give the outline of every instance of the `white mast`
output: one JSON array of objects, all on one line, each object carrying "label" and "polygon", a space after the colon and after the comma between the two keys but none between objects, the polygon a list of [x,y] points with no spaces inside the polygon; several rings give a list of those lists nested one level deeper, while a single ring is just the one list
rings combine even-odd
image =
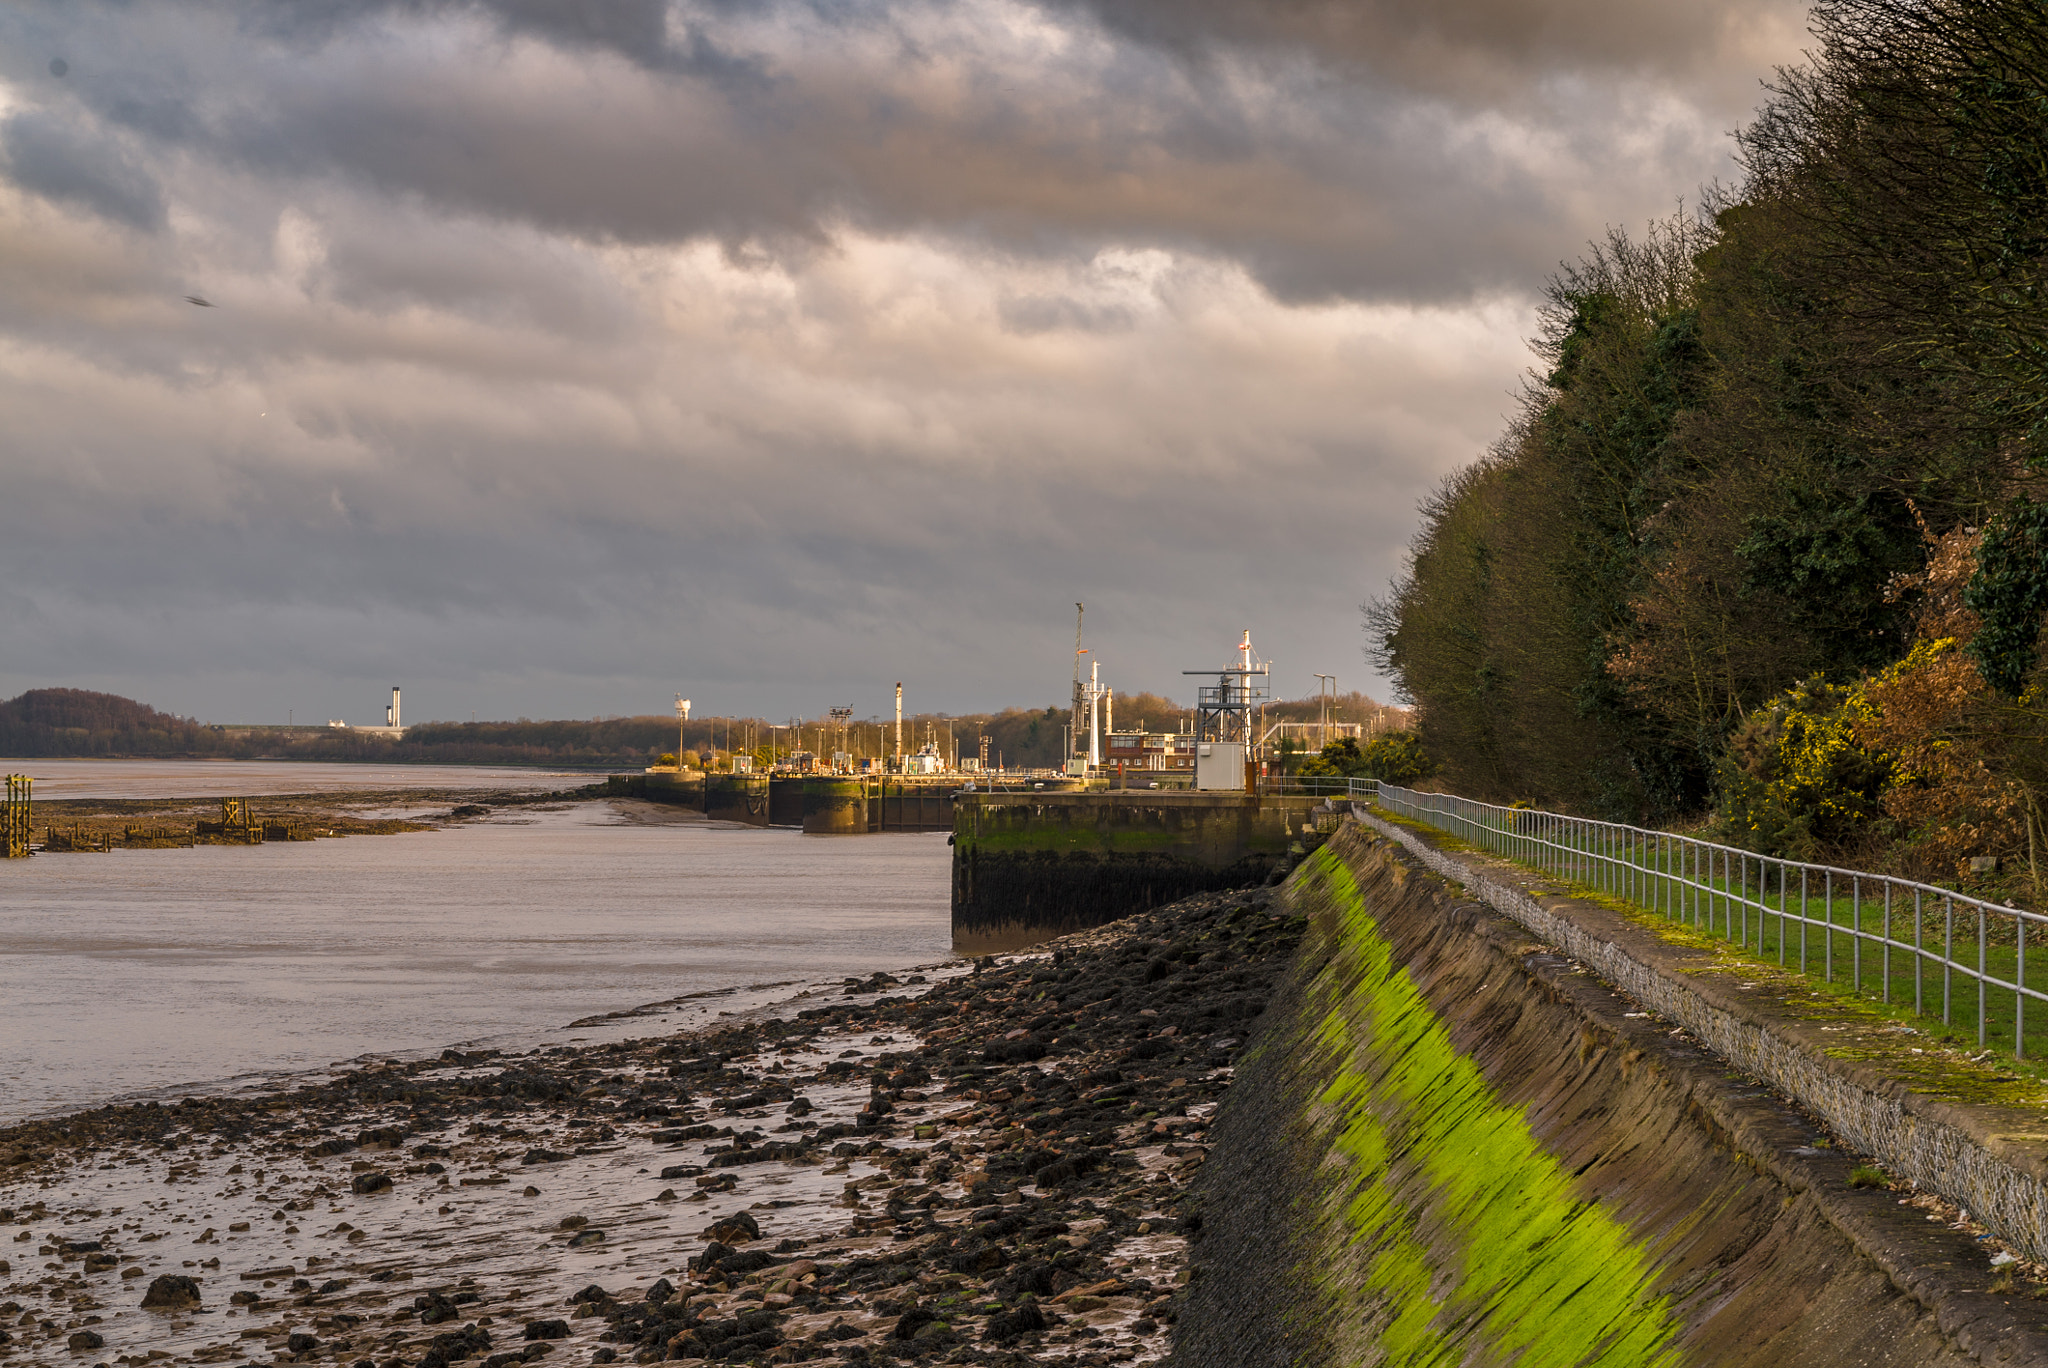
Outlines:
[{"label": "white mast", "polygon": [[1098,700],[1102,697],[1099,682],[1099,661],[1091,661],[1089,688],[1089,762],[1092,769],[1101,765],[1101,756]]}]

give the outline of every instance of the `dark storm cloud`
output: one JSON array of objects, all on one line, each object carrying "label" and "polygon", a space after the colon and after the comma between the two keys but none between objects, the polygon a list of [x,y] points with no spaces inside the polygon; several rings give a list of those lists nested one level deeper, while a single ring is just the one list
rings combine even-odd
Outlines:
[{"label": "dark storm cloud", "polygon": [[1251,47],[1288,51],[1374,73],[1391,82],[1483,100],[1508,97],[1560,72],[1613,70],[1653,72],[1723,88],[1756,86],[1754,62],[1803,12],[1771,0],[1734,0],[1713,4],[1618,0],[1273,0],[1252,4],[1223,0],[1055,0],[1097,19],[1115,33],[1199,58],[1224,48]]},{"label": "dark storm cloud", "polygon": [[[1578,24],[1595,52],[1667,35],[1696,67],[1742,12],[1703,21],[1701,6],[1622,8],[1598,22],[1590,8],[1508,21],[1475,10],[1382,7],[1341,22],[1336,9],[1225,7],[1104,11],[1122,29],[1204,43],[1208,59],[1191,64],[1171,45],[1092,42],[1085,28],[1052,53],[960,18],[970,7],[830,10],[791,6],[554,5],[504,0],[489,5],[267,6],[228,13],[183,8],[181,27],[105,53],[102,73],[72,85],[103,120],[165,147],[282,177],[344,176],[388,193],[600,239],[825,242],[840,222],[884,232],[939,231],[1055,255],[1136,237],[1234,257],[1287,297],[1456,294],[1501,286],[1547,268],[1578,226],[1588,186],[1661,159],[1645,141],[1648,87],[1546,88],[1545,79],[1577,70],[1546,36]],[[1518,37],[1541,50],[1517,68],[1514,89],[1415,92],[1423,48],[1507,63]],[[1741,110],[1723,109],[1714,126],[1670,129],[1694,161]],[[1349,23],[1378,37],[1315,42]],[[185,85],[163,79],[166,45]],[[1336,60],[1378,55],[1368,73]]]}]

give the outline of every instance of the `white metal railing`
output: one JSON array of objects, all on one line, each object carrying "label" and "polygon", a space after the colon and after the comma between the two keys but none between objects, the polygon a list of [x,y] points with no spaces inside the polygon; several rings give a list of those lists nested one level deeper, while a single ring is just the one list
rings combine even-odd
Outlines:
[{"label": "white metal railing", "polygon": [[[2010,1031],[2014,1055],[2026,1055],[2025,1002],[2048,1003],[2048,991],[2027,981],[2030,975],[2048,985],[2048,970],[2028,967],[2028,935],[2038,936],[2048,916],[1899,877],[1777,858],[1681,835],[1526,808],[1509,807],[1360,780],[1382,809],[1441,829],[1475,846],[1540,869],[1565,882],[1623,899],[1777,961],[1834,982],[1845,966],[1848,984],[1861,993],[1871,977],[1883,1002],[1903,1001],[1908,981],[1915,1015],[1929,1014],[1930,979],[1938,979],[1941,1020],[1952,1025],[1957,1002],[1974,984],[1977,1043],[1986,1047],[1991,1030]],[[2048,1036],[2048,1012],[2036,1019]]]}]

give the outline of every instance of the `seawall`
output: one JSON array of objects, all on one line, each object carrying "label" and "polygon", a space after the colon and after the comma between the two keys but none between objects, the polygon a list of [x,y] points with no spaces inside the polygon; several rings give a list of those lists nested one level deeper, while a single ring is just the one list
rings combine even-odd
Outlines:
[{"label": "seawall", "polygon": [[1265,883],[1315,841],[1302,835],[1317,799],[1219,792],[1095,790],[1091,792],[963,794],[955,805],[952,922],[956,937],[1026,932],[1042,937],[1087,928],[1199,893]]},{"label": "seawall", "polygon": [[1214,1146],[1183,1221],[1198,1237],[1172,1361],[1187,1368],[1344,1364],[1881,1365],[2048,1362],[2048,1306],[2001,1276],[1971,1233],[1937,1220],[1904,1189],[1850,1186],[1854,1156],[1814,1117],[1703,1046],[1695,1033],[1627,995],[1369,829],[1350,823],[1290,877],[1283,898],[1310,923],[1288,985],[1272,1002],[1210,1134]]}]

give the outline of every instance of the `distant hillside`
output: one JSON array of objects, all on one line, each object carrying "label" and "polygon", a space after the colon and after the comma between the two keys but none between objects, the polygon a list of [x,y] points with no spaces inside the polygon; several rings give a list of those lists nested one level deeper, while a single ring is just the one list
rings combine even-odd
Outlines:
[{"label": "distant hillside", "polygon": [[55,688],[33,690],[0,704],[0,755],[23,757],[158,756],[219,755],[228,751],[223,738],[188,718],[180,718],[120,696],[77,689]]}]

